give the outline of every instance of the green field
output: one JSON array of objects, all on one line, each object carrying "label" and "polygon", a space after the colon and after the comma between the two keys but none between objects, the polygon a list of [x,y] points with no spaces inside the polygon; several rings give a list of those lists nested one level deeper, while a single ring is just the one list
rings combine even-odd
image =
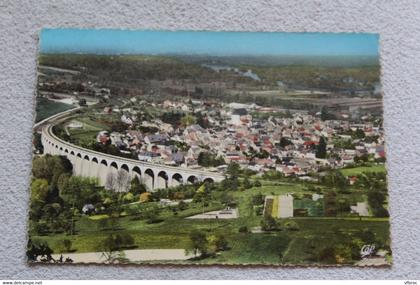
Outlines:
[{"label": "green field", "polygon": [[386,172],[386,169],[384,164],[377,164],[379,165],[367,166],[363,166],[351,168],[345,168],[340,170],[343,175],[348,176],[353,176],[358,175],[364,172]]},{"label": "green field", "polygon": [[77,122],[82,123],[83,127],[79,129],[77,128],[67,128],[70,135],[72,139],[73,140],[77,142],[77,144],[86,144],[90,142],[95,141],[98,132],[105,130],[108,128],[108,124],[101,123],[94,121],[87,117],[81,117],[76,120],[73,121]]},{"label": "green field", "polygon": [[[293,231],[283,229],[277,232],[265,233],[239,232],[239,228],[246,226],[249,230],[260,225],[262,217],[256,214],[250,204],[251,197],[259,193],[266,195],[278,195],[288,193],[308,193],[302,183],[267,183],[263,181],[263,185],[242,191],[231,192],[238,205],[240,218],[229,220],[193,220],[184,218],[192,215],[213,210],[222,209],[223,205],[219,202],[214,202],[205,207],[200,203],[193,203],[190,207],[176,215],[168,208],[164,208],[159,216],[163,221],[159,223],[149,224],[143,219],[139,220],[132,216],[121,216],[113,229],[104,227],[102,223],[107,217],[103,215],[91,216],[80,216],[76,222],[76,235],[57,234],[46,236],[32,236],[32,239],[46,241],[56,254],[63,251],[62,240],[67,239],[72,240],[72,252],[87,252],[98,251],[98,244],[111,233],[128,233],[136,240],[133,248],[148,249],[187,248],[190,233],[195,230],[203,231],[210,235],[222,234],[226,237],[230,249],[222,252],[213,257],[191,261],[180,261],[175,263],[203,263],[207,264],[224,263],[273,264],[277,263],[292,264],[305,264],[314,263],[315,250],[328,245],[340,245],[351,240],[353,234],[362,229],[368,229],[374,233],[378,240],[383,244],[389,244],[389,224],[387,218],[329,217],[308,217],[283,219],[282,224],[292,220],[298,224],[299,230]],[[138,207],[139,211],[153,203],[126,205],[127,208]]]},{"label": "green field", "polygon": [[[135,240],[136,248],[144,249],[167,248],[186,248],[189,241],[189,233],[195,229],[203,230],[211,234],[224,234],[228,241],[230,249],[213,258],[205,259],[197,262],[204,263],[252,263],[259,264],[282,263],[304,264],[313,262],[313,249],[328,245],[340,244],[348,240],[352,233],[360,229],[371,229],[382,243],[388,243],[389,225],[387,219],[365,219],[361,221],[357,219],[339,219],[295,218],[294,220],[299,225],[300,231],[283,231],[272,233],[238,233],[238,221],[231,221],[171,219],[159,224],[149,225],[139,221],[135,222],[124,219],[124,227],[128,228],[121,231],[132,235]],[[60,251],[60,241],[64,239],[72,240],[74,249],[79,252],[97,251],[97,246],[100,240],[105,238],[109,231],[97,231],[97,223],[83,221],[85,229],[82,233],[75,236],[57,235],[49,237],[35,237],[34,240],[41,239],[46,241],[56,252]]]},{"label": "green field", "polygon": [[36,120],[34,121],[38,122],[43,120],[58,113],[71,109],[75,108],[74,106],[63,103],[57,102],[52,101],[45,98],[41,98],[37,97],[36,100]]}]

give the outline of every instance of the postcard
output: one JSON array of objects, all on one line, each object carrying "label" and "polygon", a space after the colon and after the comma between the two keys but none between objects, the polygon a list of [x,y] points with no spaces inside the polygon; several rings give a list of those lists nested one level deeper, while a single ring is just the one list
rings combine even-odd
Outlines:
[{"label": "postcard", "polygon": [[389,266],[392,261],[390,242],[385,145],[379,53],[379,34],[347,33],[303,33],[115,30],[107,29],[44,29],[40,34],[36,94],[36,116],[33,131],[33,156],[30,191],[27,256],[29,263],[171,264],[196,265],[361,266]]}]

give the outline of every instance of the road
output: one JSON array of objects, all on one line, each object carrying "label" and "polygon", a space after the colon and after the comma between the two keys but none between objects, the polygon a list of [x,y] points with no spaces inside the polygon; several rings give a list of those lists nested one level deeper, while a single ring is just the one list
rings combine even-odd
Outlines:
[{"label": "road", "polygon": [[[186,255],[184,249],[137,249],[135,250],[124,250],[125,258],[129,259],[130,263],[149,261],[182,260],[186,260],[195,256],[191,254]],[[63,258],[64,260],[68,257],[72,259],[74,263],[104,263],[105,259],[102,252],[89,252],[85,253],[64,253]],[[51,256],[56,260],[60,259],[61,254],[55,254]]]}]

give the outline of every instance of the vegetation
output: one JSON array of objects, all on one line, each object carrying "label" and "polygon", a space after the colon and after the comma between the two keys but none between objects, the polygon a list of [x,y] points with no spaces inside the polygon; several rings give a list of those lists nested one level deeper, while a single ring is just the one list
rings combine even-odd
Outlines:
[{"label": "vegetation", "polygon": [[225,164],[225,162],[223,158],[222,157],[218,157],[215,155],[209,152],[200,152],[197,160],[198,164],[204,167],[214,167],[219,166]]},{"label": "vegetation", "polygon": [[74,108],[74,106],[68,104],[57,102],[52,101],[46,98],[41,97],[37,97],[36,102],[36,117],[35,122],[38,122],[43,120],[58,113]]}]

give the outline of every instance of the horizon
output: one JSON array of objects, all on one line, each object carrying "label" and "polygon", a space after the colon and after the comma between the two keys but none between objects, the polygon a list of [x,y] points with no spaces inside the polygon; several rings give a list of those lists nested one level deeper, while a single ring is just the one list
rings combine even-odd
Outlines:
[{"label": "horizon", "polygon": [[244,56],[259,57],[364,57],[379,57],[379,34],[353,33],[295,33],[273,32],[219,32],[197,31],[167,31],[125,30],[103,29],[99,30],[89,29],[43,29],[40,34],[40,53],[47,54],[61,54],[65,53],[109,55],[169,55],[180,56],[184,55],[218,57],[240,57]]}]

